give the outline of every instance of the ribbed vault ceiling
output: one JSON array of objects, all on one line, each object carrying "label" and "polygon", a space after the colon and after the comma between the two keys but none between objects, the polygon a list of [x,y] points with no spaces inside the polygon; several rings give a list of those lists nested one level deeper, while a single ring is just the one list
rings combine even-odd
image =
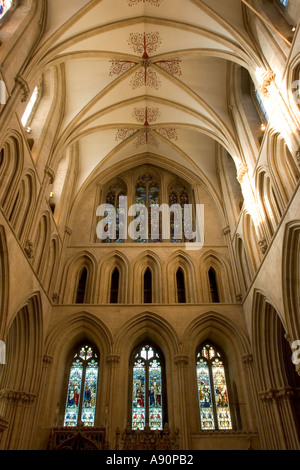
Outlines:
[{"label": "ribbed vault ceiling", "polygon": [[172,166],[179,163],[203,178],[216,190],[217,182],[215,155],[218,141],[234,156],[238,148],[228,106],[228,63],[235,62],[253,70],[258,66],[256,55],[244,25],[243,17],[244,11],[240,0],[116,0],[50,0],[48,4],[48,18],[44,39],[35,59],[43,70],[60,63],[64,71],[65,106],[64,115],[56,145],[57,156],[71,143],[79,141],[79,168],[78,189],[96,175],[102,169],[141,155],[151,155],[166,159]]}]

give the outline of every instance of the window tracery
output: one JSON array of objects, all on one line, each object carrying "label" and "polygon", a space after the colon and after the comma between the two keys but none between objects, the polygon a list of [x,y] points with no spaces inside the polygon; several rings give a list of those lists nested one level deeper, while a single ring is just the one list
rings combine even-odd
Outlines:
[{"label": "window tracery", "polygon": [[163,390],[164,386],[164,382],[163,377],[164,373],[163,368],[163,359],[158,351],[147,343],[139,348],[134,357],[133,365],[132,388],[132,430],[143,430],[147,424],[153,430],[162,430],[164,425],[164,407],[165,407]]},{"label": "window tracery", "polygon": [[200,411],[201,427],[202,430],[232,430],[232,422],[229,401],[225,369],[222,357],[215,347],[208,343],[203,345],[199,350],[197,354],[197,375],[198,395]]},{"label": "window tracery", "polygon": [[89,345],[85,345],[78,350],[74,356],[70,370],[66,405],[64,419],[64,426],[77,426],[82,422],[86,426],[94,426],[95,419],[96,401],[98,379],[99,363],[99,359],[93,348]]}]

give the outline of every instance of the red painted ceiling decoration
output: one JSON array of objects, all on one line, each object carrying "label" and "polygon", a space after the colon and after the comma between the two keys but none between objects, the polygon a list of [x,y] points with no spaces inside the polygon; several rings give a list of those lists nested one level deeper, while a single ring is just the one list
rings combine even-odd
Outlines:
[{"label": "red painted ceiling decoration", "polygon": [[154,6],[155,6],[159,7],[163,0],[127,0],[129,5],[130,6],[139,5],[137,4],[143,3],[147,3]]},{"label": "red painted ceiling decoration", "polygon": [[137,122],[143,124],[143,129],[118,129],[116,136],[116,140],[125,141],[135,133],[137,133],[137,137],[135,145],[137,147],[148,144],[157,147],[159,146],[159,142],[152,131],[155,131],[164,137],[170,140],[178,140],[177,133],[175,129],[162,128],[150,128],[149,125],[155,123],[160,116],[159,108],[155,107],[150,108],[146,107],[144,108],[134,108],[132,115],[136,118]]},{"label": "red painted ceiling decoration", "polygon": [[148,55],[154,53],[161,44],[162,40],[158,32],[151,32],[149,33],[131,33],[128,40],[128,45],[132,48],[135,53],[141,54],[141,59],[131,60],[122,60],[112,59],[111,61],[112,65],[110,71],[110,76],[117,75],[121,75],[135,66],[141,66],[135,73],[130,83],[133,89],[145,86],[156,89],[156,90],[161,86],[161,82],[155,70],[155,66],[160,68],[168,74],[180,76],[182,74],[180,65],[182,60],[178,58],[164,59],[155,61]]}]

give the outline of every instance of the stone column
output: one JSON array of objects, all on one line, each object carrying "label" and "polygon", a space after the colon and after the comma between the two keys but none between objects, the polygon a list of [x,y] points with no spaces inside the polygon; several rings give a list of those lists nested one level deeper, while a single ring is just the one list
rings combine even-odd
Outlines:
[{"label": "stone column", "polygon": [[189,362],[188,356],[181,354],[175,356],[174,359],[178,372],[179,401],[179,407],[178,414],[180,422],[180,428],[181,450],[188,450],[190,447],[190,443],[189,420],[187,402],[188,401],[186,387],[187,377],[187,373],[186,369]]},{"label": "stone column", "polygon": [[[115,354],[111,354],[106,357],[106,361],[108,366],[108,372],[107,387],[106,394],[107,400],[105,408],[105,426],[107,430],[107,439],[109,443],[109,448],[114,450],[115,442],[115,435],[116,429],[113,428],[114,424],[114,420],[116,417],[113,412],[115,403],[117,398],[116,393],[116,377],[118,372],[120,360],[120,356]],[[126,390],[127,388],[127,382],[126,384]]]},{"label": "stone column", "polygon": [[36,395],[31,393],[27,393],[23,391],[18,391],[10,389],[5,389],[0,391],[0,400],[4,406],[5,412],[5,419],[9,424],[7,429],[3,435],[1,443],[1,448],[7,450],[24,450],[28,449],[29,443],[29,439],[28,435],[32,425],[32,421],[33,405],[36,400]]},{"label": "stone column", "polygon": [[68,227],[66,226],[65,228],[63,241],[62,248],[60,256],[60,261],[57,275],[55,288],[54,291],[52,298],[53,303],[57,304],[62,300],[59,294],[59,291],[61,287],[61,281],[62,281],[61,277],[63,272],[64,266],[65,257],[66,249],[69,243],[70,236],[72,235],[72,230]]}]

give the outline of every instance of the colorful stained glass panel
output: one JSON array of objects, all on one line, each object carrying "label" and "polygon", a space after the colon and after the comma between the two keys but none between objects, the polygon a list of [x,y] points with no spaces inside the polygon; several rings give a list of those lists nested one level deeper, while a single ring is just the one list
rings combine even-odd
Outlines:
[{"label": "colorful stained glass panel", "polygon": [[76,360],[72,365],[70,373],[69,384],[67,398],[66,408],[65,413],[64,426],[77,426],[79,409],[80,402],[81,388],[83,372],[83,364],[80,360]]},{"label": "colorful stained glass panel", "polygon": [[146,374],[145,363],[140,359],[135,362],[133,370],[133,386],[132,409],[132,429],[135,430],[139,429],[143,430],[145,426],[146,403],[145,402],[145,386]]},{"label": "colorful stained glass panel", "polygon": [[201,358],[197,363],[197,373],[198,391],[199,403],[200,407],[201,427],[204,430],[215,430],[214,414],[213,407],[211,386],[209,368],[207,363]]},{"label": "colorful stained glass panel", "polygon": [[85,377],[85,382],[83,400],[82,416],[81,420],[85,426],[94,426],[95,419],[96,399],[97,392],[98,370],[98,366],[97,361],[93,360],[88,363],[86,368]]},{"label": "colorful stained glass panel", "polygon": [[162,430],[163,426],[162,399],[162,385],[161,368],[160,364],[157,360],[153,360],[150,364],[149,371],[149,423],[151,430]]},{"label": "colorful stained glass panel", "polygon": [[224,366],[223,366],[222,362],[217,359],[212,363],[212,370],[214,386],[215,397],[217,414],[218,424],[218,428],[221,430],[228,429],[232,429],[231,417],[230,413],[228,397]]}]

